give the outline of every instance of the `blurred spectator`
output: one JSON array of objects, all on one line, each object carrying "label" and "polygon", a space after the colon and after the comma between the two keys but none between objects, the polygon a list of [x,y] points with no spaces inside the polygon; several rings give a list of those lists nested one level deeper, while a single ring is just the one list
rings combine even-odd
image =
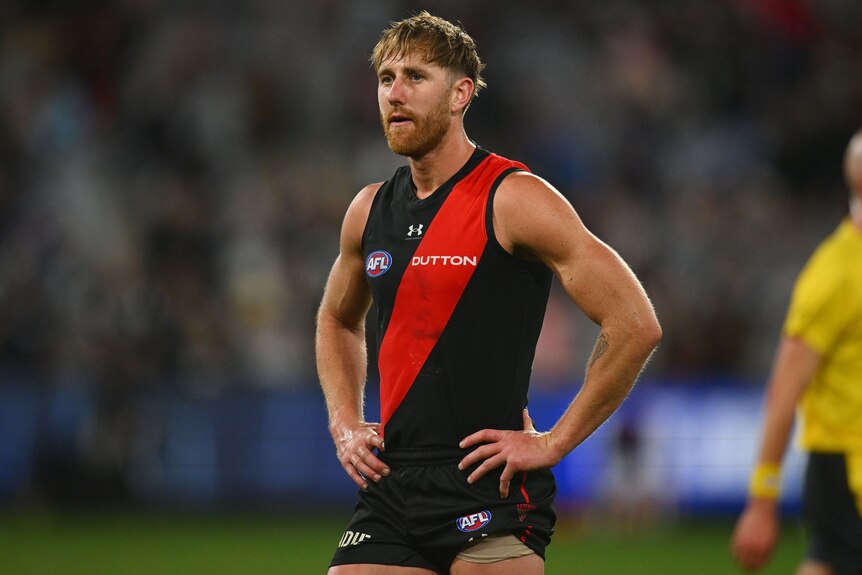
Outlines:
[{"label": "blurred spectator", "polygon": [[[407,0],[350,3],[256,0],[201,9],[194,1],[38,2],[12,0],[0,12],[0,371],[23,373],[47,386],[70,379],[114,395],[166,384],[209,394],[234,385],[277,387],[314,384],[311,334],[315,308],[338,241],[331,232],[361,182],[386,176],[397,162],[379,142],[373,79],[363,50],[388,22],[418,8]],[[862,124],[862,77],[854,71],[862,55],[862,8],[851,2],[761,1],[633,2],[528,4],[506,1],[489,4],[441,3],[441,15],[467,22],[492,67],[487,72],[490,86],[467,115],[483,145],[526,160],[569,196],[589,226],[608,239],[643,277],[665,327],[666,341],[649,368],[655,373],[765,373],[794,270],[839,214],[844,199],[836,153],[854,127]],[[580,376],[587,353],[578,342],[594,340],[589,323],[552,317],[537,360],[537,372],[555,381]],[[499,91],[493,78],[518,74],[511,91]],[[810,201],[831,193],[834,202]]]}]

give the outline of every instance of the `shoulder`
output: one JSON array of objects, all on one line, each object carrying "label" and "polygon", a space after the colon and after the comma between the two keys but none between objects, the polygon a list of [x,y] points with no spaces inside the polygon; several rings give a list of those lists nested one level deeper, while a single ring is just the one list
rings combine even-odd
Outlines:
[{"label": "shoulder", "polygon": [[532,204],[555,204],[562,203],[571,207],[568,201],[549,183],[540,177],[530,172],[518,170],[506,175],[499,185],[496,196],[495,206],[499,205],[501,209],[507,209],[521,207]]},{"label": "shoulder", "polygon": [[842,241],[840,229],[824,239],[809,257],[799,275],[797,283],[807,282],[821,285],[825,283],[834,284],[842,280],[847,276],[848,266],[848,257],[847,243]]},{"label": "shoulder", "polygon": [[824,240],[814,251],[800,271],[795,281],[790,309],[790,314],[806,310],[819,310],[831,305],[840,305],[854,291],[848,289],[850,277],[846,258],[842,255],[843,249],[834,234]]},{"label": "shoulder", "polygon": [[567,221],[577,217],[574,209],[570,203],[563,195],[544,179],[529,172],[518,171],[510,174],[502,181],[497,191],[494,202],[495,217],[504,225],[517,224],[531,225],[541,223],[550,224]]},{"label": "shoulder", "polygon": [[384,182],[378,182],[366,186],[360,190],[358,194],[354,197],[346,212],[342,228],[342,241],[357,245],[361,242],[361,238],[364,231],[372,204],[376,196]]},{"label": "shoulder", "polygon": [[499,243],[510,253],[518,253],[518,246],[532,253],[562,249],[564,243],[567,249],[572,248],[586,231],[580,219],[569,201],[547,181],[529,172],[519,171],[510,174],[501,182],[494,198],[493,213],[494,230]]},{"label": "shoulder", "polygon": [[365,212],[367,214],[379,190],[383,186],[384,182],[377,182],[366,186],[359,191],[352,201],[348,209],[348,214],[352,211]]}]

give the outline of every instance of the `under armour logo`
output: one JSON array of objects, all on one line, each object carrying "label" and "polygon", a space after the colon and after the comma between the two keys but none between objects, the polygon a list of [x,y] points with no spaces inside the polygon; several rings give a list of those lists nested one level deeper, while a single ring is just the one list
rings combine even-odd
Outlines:
[{"label": "under armour logo", "polygon": [[415,234],[414,233],[418,236],[421,236],[423,232],[423,224],[420,224],[416,226],[412,225],[409,226],[409,230],[407,236],[407,237],[411,237]]}]

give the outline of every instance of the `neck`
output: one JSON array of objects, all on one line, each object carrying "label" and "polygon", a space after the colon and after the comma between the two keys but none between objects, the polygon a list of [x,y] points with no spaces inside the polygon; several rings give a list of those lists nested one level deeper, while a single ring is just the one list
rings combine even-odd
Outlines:
[{"label": "neck", "polygon": [[862,199],[858,196],[851,197],[850,208],[850,219],[855,228],[861,232],[862,232]]},{"label": "neck", "polygon": [[420,157],[408,159],[417,196],[421,199],[426,198],[447,181],[467,162],[476,147],[468,138],[462,126],[457,129],[453,127],[437,147]]}]

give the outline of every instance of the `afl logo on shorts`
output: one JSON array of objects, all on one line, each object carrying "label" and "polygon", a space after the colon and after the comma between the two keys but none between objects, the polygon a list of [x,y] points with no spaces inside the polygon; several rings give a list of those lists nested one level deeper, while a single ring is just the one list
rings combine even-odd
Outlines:
[{"label": "afl logo on shorts", "polygon": [[369,277],[377,277],[385,273],[390,267],[392,263],[392,256],[386,251],[379,250],[369,254],[365,262],[366,272]]},{"label": "afl logo on shorts", "polygon": [[460,517],[456,520],[456,524],[459,530],[467,533],[476,531],[484,527],[490,522],[492,517],[490,511],[487,510]]}]

